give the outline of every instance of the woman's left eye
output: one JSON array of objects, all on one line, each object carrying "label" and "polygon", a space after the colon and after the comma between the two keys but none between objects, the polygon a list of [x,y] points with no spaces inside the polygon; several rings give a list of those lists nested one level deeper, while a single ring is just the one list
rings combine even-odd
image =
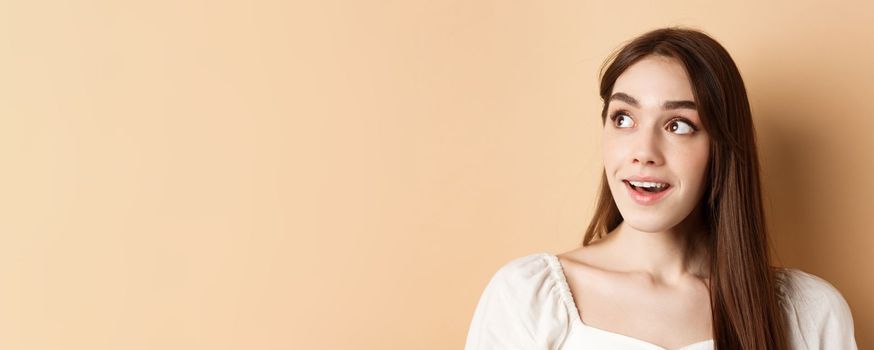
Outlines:
[{"label": "woman's left eye", "polygon": [[681,120],[674,120],[669,123],[669,131],[679,134],[690,134],[694,132],[695,128],[689,123],[685,121]]}]

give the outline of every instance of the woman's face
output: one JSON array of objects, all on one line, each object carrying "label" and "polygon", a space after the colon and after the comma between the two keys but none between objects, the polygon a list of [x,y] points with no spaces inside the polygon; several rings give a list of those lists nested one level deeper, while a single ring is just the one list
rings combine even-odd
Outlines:
[{"label": "woman's face", "polygon": [[709,137],[703,128],[696,108],[691,84],[682,64],[675,59],[662,56],[647,56],[626,69],[616,81],[610,98],[602,137],[603,157],[609,187],[625,223],[638,230],[646,232],[662,232],[673,228],[687,218],[698,203],[705,190],[709,152]]}]

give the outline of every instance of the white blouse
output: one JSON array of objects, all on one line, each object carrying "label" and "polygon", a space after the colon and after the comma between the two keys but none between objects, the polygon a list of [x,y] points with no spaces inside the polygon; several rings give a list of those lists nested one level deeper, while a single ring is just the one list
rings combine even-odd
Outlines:
[{"label": "white blouse", "polygon": [[[481,295],[472,319],[466,341],[465,350],[518,349],[522,350],[585,349],[648,350],[666,350],[660,346],[635,338],[589,326],[582,322],[557,256],[543,252],[514,259],[502,266],[493,276]],[[784,311],[791,349],[857,349],[850,308],[838,290],[826,281],[816,276],[797,269],[781,268],[776,276],[781,306]],[[680,350],[713,350],[715,342],[711,339],[684,346]]]}]

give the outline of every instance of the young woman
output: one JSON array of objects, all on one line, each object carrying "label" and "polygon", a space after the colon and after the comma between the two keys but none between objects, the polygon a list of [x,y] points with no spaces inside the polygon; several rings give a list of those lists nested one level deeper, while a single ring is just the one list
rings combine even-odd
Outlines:
[{"label": "young woman", "polygon": [[761,196],[758,158],[749,103],[740,73],[726,50],[709,36],[694,30],[667,27],[638,36],[607,60],[601,78],[604,171],[597,208],[580,247],[561,254],[538,253],[514,259],[499,269],[486,287],[475,310],[466,343],[466,350],[507,349],[696,349],[856,349],[850,309],[838,290],[821,278],[796,269],[771,267]]}]

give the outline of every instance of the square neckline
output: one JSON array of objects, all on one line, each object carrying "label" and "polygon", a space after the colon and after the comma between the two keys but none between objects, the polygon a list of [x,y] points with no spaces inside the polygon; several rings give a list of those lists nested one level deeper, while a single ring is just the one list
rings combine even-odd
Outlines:
[{"label": "square neckline", "polygon": [[[619,338],[653,350],[668,350],[668,349],[647,341],[641,339],[595,327],[586,324],[582,321],[580,311],[574,300],[562,265],[557,256],[551,253],[543,252],[544,256],[546,257],[553,276],[559,283],[560,295],[571,316],[573,323],[578,326],[604,335]],[[714,338],[705,340],[685,345],[675,350],[692,349],[709,343],[713,344]]]}]

